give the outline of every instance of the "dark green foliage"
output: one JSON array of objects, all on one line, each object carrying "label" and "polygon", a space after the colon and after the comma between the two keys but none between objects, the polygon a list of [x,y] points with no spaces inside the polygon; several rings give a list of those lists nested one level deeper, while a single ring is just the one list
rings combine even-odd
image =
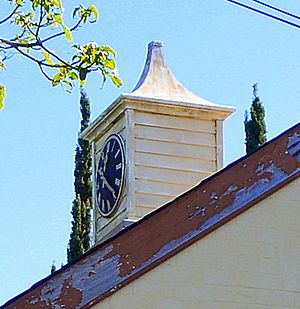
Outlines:
[{"label": "dark green foliage", "polygon": [[[92,199],[91,172],[91,149],[89,142],[79,137],[75,152],[74,188],[76,197],[73,203],[71,212],[73,217],[72,224],[72,229],[67,252],[68,258],[68,262],[70,262],[88,250],[90,246],[91,211]],[[85,91],[81,89],[80,108],[82,117],[80,130],[80,134],[88,127],[90,119],[90,103]]]},{"label": "dark green foliage", "polygon": [[250,110],[250,120],[246,111],[244,123],[246,139],[245,138],[246,149],[246,153],[249,154],[256,150],[259,146],[263,145],[266,141],[266,131],[265,116],[265,112],[264,107],[258,95],[258,88],[257,84],[253,84],[253,96],[254,96]]}]

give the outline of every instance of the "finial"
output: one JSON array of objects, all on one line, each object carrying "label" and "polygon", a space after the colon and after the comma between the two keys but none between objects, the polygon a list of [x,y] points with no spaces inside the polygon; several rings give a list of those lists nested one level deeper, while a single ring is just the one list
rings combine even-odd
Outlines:
[{"label": "finial", "polygon": [[166,65],[164,60],[163,49],[163,43],[160,41],[152,41],[148,43],[148,48],[146,62],[142,73],[138,82],[133,90],[134,91],[140,88],[145,82],[146,78],[150,75],[152,75],[150,72],[154,62],[156,62],[159,68],[160,67],[166,67]]},{"label": "finial", "polygon": [[163,43],[160,41],[152,41],[148,43],[148,50],[151,48],[156,47],[160,47],[158,48],[163,47]]},{"label": "finial", "polygon": [[258,98],[258,83],[254,83],[256,84],[253,84],[252,89],[253,87],[253,93],[254,99]]}]

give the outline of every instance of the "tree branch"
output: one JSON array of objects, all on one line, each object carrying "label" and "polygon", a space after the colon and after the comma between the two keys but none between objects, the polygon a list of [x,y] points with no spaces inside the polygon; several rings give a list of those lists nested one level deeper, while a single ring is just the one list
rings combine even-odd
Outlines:
[{"label": "tree branch", "polygon": [[[48,41],[63,35],[66,33],[63,31],[58,33],[57,33],[46,38],[42,40],[42,43],[44,43]],[[79,27],[83,20],[83,17],[81,17],[79,21],[71,28],[70,29],[71,32],[76,30]]]},{"label": "tree branch", "polygon": [[36,38],[36,42],[38,42],[38,38],[36,37],[36,33],[32,30],[31,29],[28,25],[26,27],[29,33],[30,33]]},{"label": "tree branch", "polygon": [[0,20],[0,25],[8,21],[17,11],[20,7],[20,5],[17,5],[14,9],[7,17],[2,20]]},{"label": "tree branch", "polygon": [[49,64],[44,62],[44,60],[40,60],[32,56],[27,53],[26,53],[19,48],[20,47],[15,47],[16,50],[25,57],[31,60],[37,64],[38,65],[39,65],[51,68],[58,68],[65,67],[65,65],[56,64],[52,65]]},{"label": "tree branch", "polygon": [[51,82],[53,82],[53,79],[50,77],[49,76],[44,70],[42,65],[40,62],[38,65],[41,72],[44,76],[45,78]]},{"label": "tree branch", "polygon": [[11,46],[4,46],[0,45],[0,49],[3,50],[8,50],[14,48]]},{"label": "tree branch", "polygon": [[58,56],[42,44],[41,43],[41,48],[46,51],[46,52],[52,56],[57,60],[64,64],[65,65],[61,65],[61,67],[65,66],[69,67],[73,69],[77,69],[77,68],[73,66]]},{"label": "tree branch", "polygon": [[39,18],[39,22],[38,22],[36,31],[35,36],[38,41],[39,32],[42,24],[43,19],[45,15],[43,13],[43,6],[42,6],[44,2],[43,0],[40,6]]},{"label": "tree branch", "polygon": [[17,49],[18,48],[23,48],[21,47],[27,48],[31,48],[36,46],[40,46],[42,44],[38,41],[37,41],[33,43],[21,43],[15,42],[8,40],[0,38],[0,42],[4,44],[8,45]]}]

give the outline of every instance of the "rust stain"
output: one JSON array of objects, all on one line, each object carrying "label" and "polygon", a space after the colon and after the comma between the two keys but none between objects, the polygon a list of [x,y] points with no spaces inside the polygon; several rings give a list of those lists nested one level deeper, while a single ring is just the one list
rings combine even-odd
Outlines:
[{"label": "rust stain", "polygon": [[59,299],[58,299],[57,303],[61,308],[68,309],[73,309],[80,305],[82,301],[82,292],[72,286],[72,282],[71,278],[67,278],[69,279],[64,280],[62,288]]},{"label": "rust stain", "polygon": [[41,292],[43,288],[43,286],[39,286],[26,297],[23,297],[18,299],[14,302],[13,303],[6,306],[5,305],[0,308],[18,309],[22,308],[26,309],[30,308],[31,309],[38,309],[43,308],[45,309],[50,308],[48,309],[53,308],[52,304],[40,299],[39,295],[41,295]]},{"label": "rust stain", "polygon": [[[82,294],[79,290],[72,287],[71,282],[71,278],[64,280],[62,287],[61,292],[58,299],[52,296],[54,291],[48,286],[46,281],[44,284],[37,287],[28,295],[25,294],[24,296],[17,299],[12,304],[5,305],[0,308],[18,309],[22,308],[26,309],[28,308],[37,309],[41,308],[45,309],[50,308],[48,309],[59,308],[72,309],[76,308],[76,304],[80,304],[82,299]],[[46,300],[44,299],[46,296]]]}]

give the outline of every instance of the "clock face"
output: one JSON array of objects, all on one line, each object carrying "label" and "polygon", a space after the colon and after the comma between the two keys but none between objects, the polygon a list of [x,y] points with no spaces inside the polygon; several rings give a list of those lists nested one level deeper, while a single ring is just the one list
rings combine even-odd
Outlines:
[{"label": "clock face", "polygon": [[96,182],[96,203],[100,212],[103,217],[110,217],[114,212],[117,208],[121,193],[124,181],[125,158],[124,153],[124,147],[123,142],[120,136],[115,134],[112,134],[107,138],[101,151],[97,169]]}]

